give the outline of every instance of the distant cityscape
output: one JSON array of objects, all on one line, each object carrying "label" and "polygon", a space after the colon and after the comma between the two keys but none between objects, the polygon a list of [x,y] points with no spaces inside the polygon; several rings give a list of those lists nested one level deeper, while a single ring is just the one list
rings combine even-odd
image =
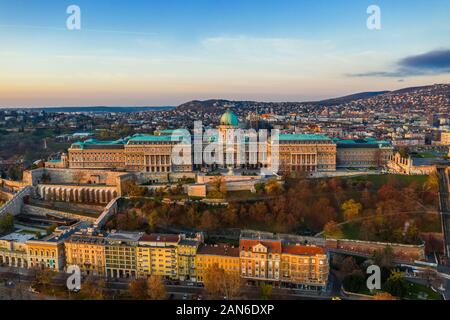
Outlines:
[{"label": "distant cityscape", "polygon": [[[23,109],[0,110],[1,136],[1,215],[0,265],[24,271],[32,289],[49,294],[40,278],[45,270],[53,270],[53,286],[61,285],[64,273],[71,266],[79,266],[82,276],[103,288],[102,296],[118,292],[134,295],[132,288],[156,277],[169,292],[164,295],[177,299],[225,296],[227,298],[254,297],[260,286],[269,286],[282,297],[348,298],[357,292],[377,296],[376,292],[359,291],[349,282],[359,267],[356,259],[389,259],[384,268],[402,267],[406,275],[430,298],[441,298],[428,292],[432,286],[444,297],[449,248],[448,221],[445,217],[450,153],[450,85],[443,84],[390,92],[368,93],[314,103],[265,103],[216,100],[190,102],[174,108],[137,109],[133,108]],[[372,210],[379,219],[399,211],[398,227],[403,232],[383,235],[369,232],[351,236],[346,225],[363,230],[372,226],[356,221],[370,219]],[[205,130],[217,130],[211,135],[201,135],[200,150],[204,154],[211,143],[223,142],[213,151],[213,162],[195,162],[193,120],[202,120]],[[300,203],[290,199],[286,204],[299,211],[291,217],[276,218],[280,226],[275,228],[260,221],[264,214],[275,215],[284,192],[298,195]],[[256,140],[254,149],[248,137],[235,138],[234,131],[251,128],[256,133],[266,130],[277,130],[276,140]],[[307,190],[322,190],[326,185],[318,209],[328,211],[323,217],[312,207],[303,207],[301,203],[315,202],[313,195],[304,195]],[[413,216],[399,208],[407,202],[389,202],[388,191],[394,199],[401,197],[411,205],[409,194],[417,199],[412,208]],[[435,212],[429,223],[437,226],[431,229],[414,217],[416,210],[422,213]],[[221,273],[227,280],[223,287],[212,289],[211,279]],[[221,162],[214,157],[223,151],[232,155],[232,162]],[[185,161],[179,164],[174,159],[181,144]],[[424,283],[431,273],[435,282]],[[227,222],[220,228],[219,215]],[[303,222],[293,216],[305,214]],[[237,161],[242,144],[242,162]],[[289,228],[287,221],[297,219]],[[248,230],[259,225],[261,230]],[[395,188],[403,188],[397,196]],[[279,166],[274,170],[275,157]],[[369,192],[377,194],[372,200]]]}]

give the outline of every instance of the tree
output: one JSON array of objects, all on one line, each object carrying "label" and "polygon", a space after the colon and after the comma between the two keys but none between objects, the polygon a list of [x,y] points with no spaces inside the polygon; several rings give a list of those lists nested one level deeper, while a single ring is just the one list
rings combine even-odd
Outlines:
[{"label": "tree", "polygon": [[219,226],[219,222],[215,214],[208,210],[204,211],[206,212],[203,212],[201,221],[200,226],[200,228],[203,230],[214,230],[218,228]]},{"label": "tree", "polygon": [[388,246],[386,246],[383,250],[379,250],[374,252],[372,256],[372,260],[373,260],[375,264],[381,267],[388,268],[388,269],[393,267],[393,263],[394,255],[392,247]]},{"label": "tree", "polygon": [[341,208],[343,211],[344,216],[345,220],[351,220],[357,218],[360,214],[362,210],[362,205],[358,202],[352,199],[348,200],[342,204]]},{"label": "tree", "polygon": [[283,187],[280,185],[276,179],[271,179],[266,183],[265,188],[265,190],[267,194],[278,194],[282,192],[283,191]]},{"label": "tree", "polygon": [[48,227],[47,226],[46,231],[47,235],[51,235],[56,229],[57,228],[57,224],[54,223],[52,224]]},{"label": "tree", "polygon": [[215,264],[208,268],[204,276],[204,283],[206,292],[210,295],[215,298],[223,297],[227,297],[227,299],[233,299],[239,296],[241,287],[241,279],[239,274],[233,273],[228,273],[222,268]]},{"label": "tree", "polygon": [[330,238],[337,239],[341,239],[344,237],[342,229],[340,225],[339,224],[332,220],[327,223],[326,224],[324,228],[324,233],[325,237]]},{"label": "tree", "polygon": [[167,295],[165,285],[162,277],[154,275],[152,275],[147,281],[147,285],[148,291],[147,291],[149,299],[154,300],[162,300],[166,299]]},{"label": "tree", "polygon": [[11,213],[7,213],[1,217],[0,218],[0,233],[4,233],[9,232],[14,230],[14,218],[12,214]]},{"label": "tree", "polygon": [[51,282],[53,278],[56,274],[56,272],[50,269],[45,269],[35,268],[34,271],[34,281],[36,285],[41,285],[43,288],[45,292],[47,288],[47,287]]},{"label": "tree", "polygon": [[212,180],[211,185],[212,190],[210,192],[210,197],[213,198],[225,198],[227,191],[226,183],[222,176],[217,176]]},{"label": "tree", "polygon": [[105,281],[102,279],[97,279],[92,277],[88,277],[82,284],[80,294],[81,292],[81,297],[88,300],[101,300],[105,299],[105,294],[104,292],[106,285]]},{"label": "tree", "polygon": [[262,283],[260,286],[260,299],[263,300],[268,300],[271,298],[272,292],[273,287],[271,285]]},{"label": "tree", "polygon": [[148,295],[148,284],[146,280],[144,279],[137,279],[132,281],[131,281],[129,285],[129,290],[130,294],[134,299],[139,300],[143,300],[147,299]]},{"label": "tree", "polygon": [[128,180],[124,182],[122,188],[123,193],[131,197],[140,197],[144,196],[145,192],[145,189],[141,187],[133,180]]},{"label": "tree", "polygon": [[355,271],[359,270],[359,268],[354,258],[349,256],[349,257],[344,258],[341,265],[341,271],[342,271],[346,274],[350,274],[354,272]]},{"label": "tree", "polygon": [[344,289],[347,291],[352,292],[356,292],[354,293],[360,292],[365,289],[366,289],[366,281],[364,276],[361,270],[357,270],[352,273],[344,278],[343,283]]},{"label": "tree", "polygon": [[393,270],[387,281],[385,282],[384,286],[384,290],[394,296],[401,298],[405,297],[407,293],[408,289],[406,281],[404,278],[403,273],[398,271]]},{"label": "tree", "polygon": [[374,296],[374,300],[395,300],[395,297],[390,294],[391,293],[385,292],[379,292]]}]

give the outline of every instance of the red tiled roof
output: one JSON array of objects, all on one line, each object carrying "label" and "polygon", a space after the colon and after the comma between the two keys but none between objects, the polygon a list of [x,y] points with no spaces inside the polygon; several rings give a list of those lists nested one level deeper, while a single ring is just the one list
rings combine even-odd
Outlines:
[{"label": "red tiled roof", "polygon": [[282,252],[287,254],[300,255],[308,255],[325,254],[326,252],[324,248],[315,246],[292,245],[291,245],[286,245],[288,246],[283,246],[283,248]]},{"label": "red tiled roof", "polygon": [[210,245],[202,244],[198,249],[197,254],[200,255],[209,255],[224,256],[235,257],[239,257],[239,248],[232,247],[227,245]]},{"label": "red tiled roof", "polygon": [[267,248],[269,253],[281,253],[282,251],[282,245],[280,240],[270,241],[266,240],[246,239],[241,239],[240,242],[240,246],[241,250],[249,251],[250,250],[256,245],[261,244]]}]

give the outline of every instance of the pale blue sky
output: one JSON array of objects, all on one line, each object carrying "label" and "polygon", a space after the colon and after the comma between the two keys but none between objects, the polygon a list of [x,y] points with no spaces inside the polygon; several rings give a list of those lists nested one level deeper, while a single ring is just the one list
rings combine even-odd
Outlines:
[{"label": "pale blue sky", "polygon": [[[175,105],[192,99],[222,98],[273,101],[293,101],[317,99],[347,94],[359,91],[393,89],[401,87],[450,81],[449,68],[423,72],[397,72],[399,60],[440,49],[450,49],[450,2],[446,0],[417,1],[315,0],[171,0],[124,1],[114,0],[78,1],[0,0],[0,106],[113,105]],[[81,7],[82,31],[66,31],[66,7],[72,3]],[[372,4],[380,5],[382,16],[382,31],[369,31],[366,27],[367,7]]]}]

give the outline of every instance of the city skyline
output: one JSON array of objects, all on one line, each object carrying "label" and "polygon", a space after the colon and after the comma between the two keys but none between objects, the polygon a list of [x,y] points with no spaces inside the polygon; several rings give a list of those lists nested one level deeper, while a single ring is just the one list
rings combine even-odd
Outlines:
[{"label": "city skyline", "polygon": [[[331,3],[324,1],[246,1],[203,1],[192,2],[170,1],[135,1],[126,4],[119,1],[106,1],[94,3],[86,1],[67,2],[41,1],[33,3],[0,1],[0,36],[5,49],[1,51],[0,107],[88,106],[93,105],[177,105],[187,101],[220,98],[235,100],[278,101],[301,101],[318,100],[366,91],[392,90],[420,85],[450,82],[450,50],[448,42],[450,3],[443,1],[398,1],[394,4],[387,1],[339,1]],[[81,8],[81,30],[66,30],[67,7],[74,4]],[[374,4],[381,8],[381,30],[367,30],[367,7]]]}]

